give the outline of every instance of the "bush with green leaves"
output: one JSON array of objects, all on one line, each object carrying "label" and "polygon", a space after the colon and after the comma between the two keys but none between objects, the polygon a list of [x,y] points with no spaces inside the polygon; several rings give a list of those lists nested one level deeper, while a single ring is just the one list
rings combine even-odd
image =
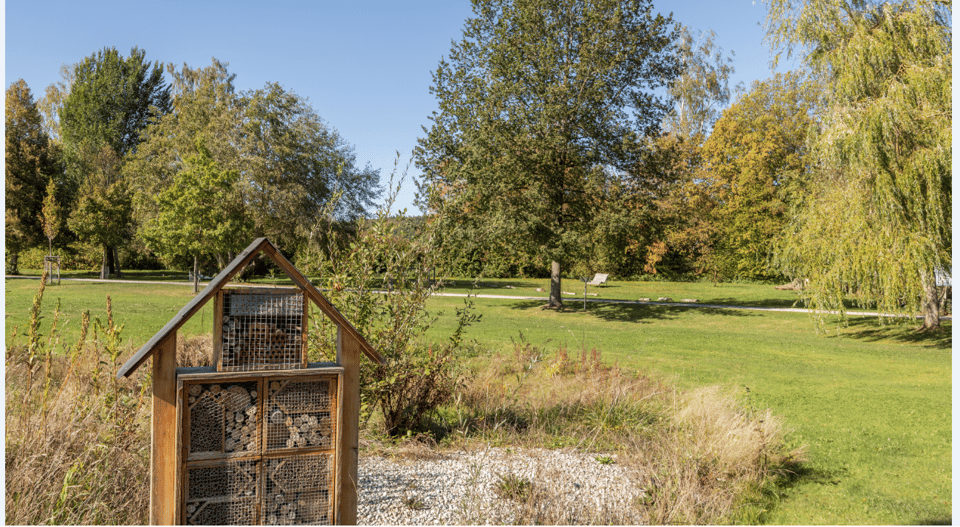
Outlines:
[{"label": "bush with green leaves", "polygon": [[[472,303],[468,298],[462,309],[457,309],[458,324],[446,342],[428,342],[422,337],[440,314],[426,312],[426,302],[434,290],[435,277],[441,277],[434,252],[430,250],[430,226],[422,226],[415,232],[404,232],[398,227],[404,223],[405,210],[390,218],[389,211],[397,192],[391,188],[390,196],[375,218],[348,223],[335,220],[336,202],[331,202],[314,230],[309,248],[298,257],[298,266],[312,276],[328,298],[387,361],[380,365],[364,362],[361,371],[361,415],[366,422],[378,408],[382,414],[384,432],[394,436],[429,430],[430,414],[450,398],[457,381],[457,359],[463,349],[463,330],[479,318],[472,312]],[[319,358],[331,359],[334,355],[335,327],[317,318],[312,323],[312,347]]]}]

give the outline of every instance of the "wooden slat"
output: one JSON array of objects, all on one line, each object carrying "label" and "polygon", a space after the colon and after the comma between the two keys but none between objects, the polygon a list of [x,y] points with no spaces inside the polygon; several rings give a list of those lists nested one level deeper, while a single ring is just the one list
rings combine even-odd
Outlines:
[{"label": "wooden slat", "polygon": [[341,411],[341,433],[339,506],[338,521],[344,525],[355,525],[357,521],[357,508],[358,500],[357,489],[358,467],[360,388],[359,384],[361,343],[349,332],[343,330],[343,326],[338,326],[337,341],[337,362],[344,368],[343,373]]},{"label": "wooden slat", "polygon": [[194,315],[218,291],[250,261],[254,258],[263,247],[270,242],[265,238],[258,238],[242,252],[196,296],[186,305],[153,337],[118,370],[117,378],[128,377],[140,367],[152,354],[166,336],[176,331]]},{"label": "wooden slat", "polygon": [[235,372],[218,372],[212,366],[184,368],[177,368],[177,380],[185,381],[223,382],[227,381],[244,382],[250,380],[258,380],[264,378],[290,378],[329,374],[334,375],[339,373],[344,369],[336,363],[309,363],[307,369],[274,370]]},{"label": "wooden slat", "polygon": [[177,411],[178,415],[177,421],[176,442],[177,457],[176,461],[177,469],[175,476],[175,490],[174,494],[176,503],[175,517],[179,525],[186,525],[186,511],[184,506],[185,496],[185,479],[186,475],[185,466],[185,461],[188,455],[187,449],[188,445],[184,440],[184,430],[189,428],[189,423],[185,422],[189,417],[189,412],[185,410],[188,406],[187,394],[183,387],[183,383],[177,380],[177,397],[178,407]]},{"label": "wooden slat", "polygon": [[326,315],[335,323],[353,336],[360,347],[359,349],[370,359],[379,364],[385,363],[385,359],[372,347],[334,306],[314,287],[312,283],[293,266],[269,241],[263,249],[298,286],[302,288],[311,299],[321,310]]},{"label": "wooden slat", "polygon": [[331,524],[336,525],[342,524],[340,517],[340,494],[342,486],[342,476],[341,465],[343,445],[343,413],[342,409],[343,393],[343,372],[341,371],[338,378],[337,391],[337,400],[336,441],[334,457],[334,477],[332,499],[332,519]]},{"label": "wooden slat", "polygon": [[308,337],[309,319],[309,311],[310,303],[308,300],[308,295],[304,293],[303,297],[301,323],[301,332],[300,336],[301,340],[301,357],[302,367],[306,369],[309,360],[308,353],[308,345],[309,341]]},{"label": "wooden slat", "polygon": [[215,366],[218,371],[222,369],[223,335],[223,324],[222,320],[224,315],[223,309],[224,297],[224,292],[222,289],[216,292],[214,307],[214,314],[213,318],[214,322],[213,343],[212,358],[211,363]]},{"label": "wooden slat", "polygon": [[150,493],[150,524],[155,525],[176,525],[176,478],[177,468],[176,369],[176,332],[174,331],[160,345],[160,353],[154,355],[152,385],[152,427]]}]

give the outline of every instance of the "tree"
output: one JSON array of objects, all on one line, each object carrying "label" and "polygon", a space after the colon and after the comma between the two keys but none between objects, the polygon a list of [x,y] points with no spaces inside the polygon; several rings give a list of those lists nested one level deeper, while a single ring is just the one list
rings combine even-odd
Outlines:
[{"label": "tree", "polygon": [[51,178],[48,183],[42,207],[40,218],[43,232],[48,240],[48,254],[53,256],[52,246],[52,242],[58,235],[63,222],[62,209],[56,198],[57,188],[55,180]]},{"label": "tree", "polygon": [[73,83],[63,103],[59,118],[63,142],[70,145],[86,142],[98,145],[106,144],[122,159],[140,143],[141,132],[147,123],[170,111],[170,90],[163,80],[163,64],[144,62],[145,52],[135,47],[126,59],[112,46],[92,54],[75,66]]},{"label": "tree", "polygon": [[62,144],[62,138],[60,122],[64,102],[68,96],[75,77],[75,65],[63,64],[60,70],[61,80],[51,84],[45,89],[45,95],[38,100],[37,105],[43,117],[44,128],[52,143],[58,145]]},{"label": "tree", "polygon": [[325,205],[337,191],[342,195],[336,214],[339,219],[355,219],[365,214],[379,195],[379,172],[368,165],[361,170],[357,165],[353,148],[344,141],[336,130],[326,125],[307,101],[276,83],[269,83],[263,88],[244,95],[244,133],[243,154],[246,162],[242,172],[244,197],[250,209],[258,235],[267,236],[291,250],[302,244]]},{"label": "tree", "polygon": [[711,31],[694,33],[690,28],[684,26],[675,52],[682,67],[679,76],[668,86],[672,107],[663,120],[665,135],[648,139],[647,152],[631,170],[637,180],[645,182],[641,192],[648,197],[646,227],[647,239],[644,243],[637,239],[633,244],[647,243],[646,247],[635,246],[630,249],[643,258],[643,272],[654,274],[663,271],[682,274],[712,270],[716,279],[713,251],[718,226],[709,219],[716,202],[710,196],[709,186],[702,175],[702,146],[731,96],[729,81],[734,72],[732,52],[727,57],[715,42],[716,35]]},{"label": "tree", "polygon": [[159,215],[146,228],[144,235],[150,245],[168,258],[185,255],[193,256],[194,292],[198,292],[199,264],[200,255],[239,250],[245,245],[242,234],[251,228],[250,220],[245,217],[242,205],[237,201],[234,187],[240,179],[237,171],[221,169],[212,158],[209,152],[199,139],[196,144],[196,153],[185,160],[185,168],[178,173],[173,183],[155,198],[159,209]]},{"label": "tree", "polygon": [[78,149],[77,158],[81,164],[78,168],[88,175],[79,190],[77,201],[68,219],[68,227],[82,240],[102,247],[102,261],[100,279],[106,279],[112,271],[120,278],[120,269],[116,253],[112,249],[131,237],[133,233],[132,222],[132,209],[127,182],[119,176],[121,162],[111,147],[104,145],[98,148],[85,142]]},{"label": "tree", "polygon": [[439,100],[440,111],[431,116],[432,125],[416,149],[416,162],[425,175],[424,200],[443,230],[475,238],[489,250],[510,246],[551,262],[550,306],[561,306],[561,266],[583,257],[583,242],[593,223],[595,208],[613,172],[625,171],[638,153],[641,137],[656,133],[667,106],[652,90],[667,84],[679,71],[670,45],[678,34],[669,17],[654,15],[651,0],[559,0],[479,0],[474,3],[475,18],[467,19],[462,42],[453,44],[449,62],[443,59],[433,76],[431,91]]},{"label": "tree", "polygon": [[732,56],[724,56],[723,51],[715,42],[715,34],[712,30],[707,33],[699,32],[695,35],[688,27],[683,27],[677,49],[678,58],[681,64],[681,73],[669,86],[668,91],[675,105],[665,118],[664,129],[678,136],[699,144],[708,136],[713,124],[720,116],[722,110],[730,101],[729,77],[736,71],[732,65]]},{"label": "tree", "polygon": [[[85,224],[87,220],[100,218],[108,222],[128,222],[130,217],[110,218],[89,207],[98,202],[115,211],[126,211],[132,207],[127,183],[120,181],[120,168],[127,155],[135,151],[141,139],[141,132],[147,123],[170,111],[169,89],[164,83],[162,65],[145,62],[145,52],[135,47],[127,58],[122,57],[115,48],[106,48],[86,58],[74,67],[73,82],[59,110],[58,120],[70,190],[81,190],[80,200],[85,200],[86,209],[71,225],[81,225],[84,233],[100,232],[98,243],[106,239],[116,240],[105,247],[101,277],[107,277],[113,270],[121,277],[115,245],[125,243],[126,238],[109,235],[105,228]],[[91,166],[101,169],[96,175],[86,171]],[[107,204],[101,201],[108,198],[122,201]],[[110,157],[103,151],[106,147],[113,153]]]},{"label": "tree", "polygon": [[814,124],[812,112],[815,107],[814,93],[798,74],[777,74],[771,79],[754,82],[750,91],[724,112],[703,147],[704,166],[700,177],[709,185],[712,199],[716,202],[710,215],[716,229],[711,264],[723,275],[737,278],[762,279],[777,276],[768,267],[775,243],[786,224],[787,212],[806,173],[807,161],[806,139]]},{"label": "tree", "polygon": [[141,199],[136,200],[137,214],[141,222],[147,222],[157,214],[156,202],[151,198],[168,187],[184,165],[184,159],[195,152],[194,139],[201,139],[213,158],[223,170],[235,170],[241,179],[235,190],[254,223],[252,235],[265,236],[292,252],[304,243],[321,207],[339,190],[346,196],[336,214],[343,220],[363,215],[378,196],[379,172],[369,167],[359,168],[353,150],[334,129],[325,124],[306,100],[272,82],[260,90],[238,93],[233,85],[235,76],[229,72],[226,63],[214,59],[209,67],[193,69],[184,64],[180,69],[167,66],[172,79],[172,112],[150,124],[144,132],[144,140],[130,158],[126,171],[141,191]]},{"label": "tree", "polygon": [[11,272],[18,272],[18,253],[26,248],[42,243],[42,230],[39,220],[45,183],[55,175],[56,165],[51,152],[48,138],[43,130],[41,117],[31,92],[25,81],[21,79],[11,84],[6,92],[5,107],[5,236],[6,250],[10,256]]},{"label": "tree", "polygon": [[818,162],[816,177],[780,248],[780,262],[786,274],[811,281],[803,293],[814,308],[844,310],[842,299],[850,293],[862,304],[875,304],[881,312],[908,316],[921,311],[924,315],[923,329],[938,329],[940,312],[935,279],[936,271],[951,268],[952,229],[951,218],[952,33],[950,3],[927,0],[880,2],[861,0],[771,0],[766,33],[772,46],[788,54],[799,48],[805,63],[828,87],[813,150]]}]

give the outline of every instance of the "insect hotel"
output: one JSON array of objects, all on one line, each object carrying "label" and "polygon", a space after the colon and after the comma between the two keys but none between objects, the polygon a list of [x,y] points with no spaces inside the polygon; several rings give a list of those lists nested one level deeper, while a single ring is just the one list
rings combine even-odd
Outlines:
[{"label": "insect hotel", "polygon": [[[359,370],[361,353],[379,364],[385,360],[295,267],[265,238],[257,239],[243,251],[119,370],[117,378],[128,377],[152,356],[152,431],[150,487],[150,524],[355,524],[357,512],[357,479],[359,408]],[[176,362],[176,331],[209,301],[214,300],[213,367],[178,368]],[[269,257],[297,284],[295,288],[225,287],[232,277],[261,252]],[[307,330],[311,303],[337,326],[336,363],[307,363]]]}]

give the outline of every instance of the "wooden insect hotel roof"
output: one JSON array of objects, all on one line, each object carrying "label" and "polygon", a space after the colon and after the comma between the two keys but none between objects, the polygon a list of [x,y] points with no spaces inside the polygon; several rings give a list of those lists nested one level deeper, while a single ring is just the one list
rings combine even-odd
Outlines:
[{"label": "wooden insect hotel roof", "polygon": [[262,251],[278,265],[317,307],[332,321],[356,339],[362,352],[375,363],[385,363],[384,359],[303,274],[296,269],[267,238],[257,238],[228,265],[196,296],[187,304],[156,334],[125,363],[118,371],[117,378],[129,377],[149,358],[161,347],[161,343],[169,336],[174,333],[204,306],[220,290],[254,258]]}]

